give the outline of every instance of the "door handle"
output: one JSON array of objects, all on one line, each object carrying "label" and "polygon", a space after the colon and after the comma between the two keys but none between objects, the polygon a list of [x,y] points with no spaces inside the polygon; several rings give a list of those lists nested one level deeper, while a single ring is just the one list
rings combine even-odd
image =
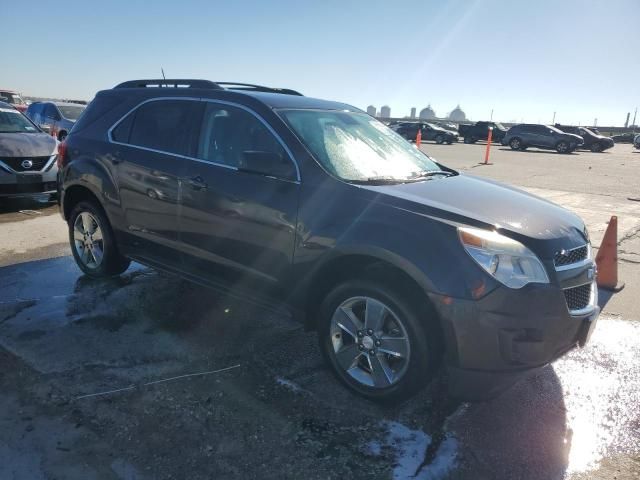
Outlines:
[{"label": "door handle", "polygon": [[190,178],[188,181],[192,189],[200,191],[201,190],[206,190],[208,187],[208,185],[201,176],[197,176]]}]

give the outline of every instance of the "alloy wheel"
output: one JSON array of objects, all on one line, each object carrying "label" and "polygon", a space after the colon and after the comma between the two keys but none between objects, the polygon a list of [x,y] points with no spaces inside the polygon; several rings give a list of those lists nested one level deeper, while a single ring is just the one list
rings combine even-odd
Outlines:
[{"label": "alloy wheel", "polygon": [[104,242],[101,228],[95,216],[89,212],[83,211],[75,218],[73,235],[74,237],[74,246],[79,259],[87,268],[96,269],[100,267],[104,256]]},{"label": "alloy wheel", "polygon": [[374,298],[361,296],[350,298],[341,303],[334,312],[331,322],[330,333],[334,357],[337,365],[355,381],[365,386],[381,389],[389,387],[397,383],[406,372],[409,364],[410,348],[409,336],[402,322],[389,306]]}]

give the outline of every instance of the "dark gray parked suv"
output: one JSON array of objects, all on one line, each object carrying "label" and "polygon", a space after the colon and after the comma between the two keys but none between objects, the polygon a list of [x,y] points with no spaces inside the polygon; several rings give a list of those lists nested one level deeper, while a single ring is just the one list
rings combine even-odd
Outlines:
[{"label": "dark gray parked suv", "polygon": [[89,276],[98,277],[123,273],[131,259],[209,286],[266,301],[283,300],[306,326],[318,331],[321,350],[340,381],[370,399],[393,401],[403,400],[428,383],[440,364],[448,370],[451,393],[471,400],[494,395],[526,373],[542,367],[589,338],[599,313],[589,238],[583,220],[563,208],[513,188],[451,170],[420,152],[383,124],[350,105],[305,97],[291,90],[199,80],[142,80],[128,82],[98,93],[61,148],[58,161],[61,214],[68,223],[71,250],[80,268]]},{"label": "dark gray parked suv", "polygon": [[555,150],[559,153],[571,153],[585,142],[582,137],[578,135],[563,132],[557,128],[551,126],[532,124],[519,124],[510,128],[502,140],[502,145],[508,145],[514,150],[525,150],[530,147],[545,149]]}]

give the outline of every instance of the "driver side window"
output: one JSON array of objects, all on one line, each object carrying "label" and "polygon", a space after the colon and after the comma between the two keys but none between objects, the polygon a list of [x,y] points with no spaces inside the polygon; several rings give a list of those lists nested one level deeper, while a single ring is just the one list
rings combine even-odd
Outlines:
[{"label": "driver side window", "polygon": [[273,134],[263,123],[250,113],[240,108],[232,106],[206,102],[199,138],[197,153],[197,158],[219,164],[237,168],[244,168],[250,155],[270,154],[279,156],[283,163],[291,163],[289,156]]}]

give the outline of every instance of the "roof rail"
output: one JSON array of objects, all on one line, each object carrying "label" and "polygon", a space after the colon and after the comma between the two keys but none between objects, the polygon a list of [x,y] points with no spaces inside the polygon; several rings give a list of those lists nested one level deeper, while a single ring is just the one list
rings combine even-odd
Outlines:
[{"label": "roof rail", "polygon": [[212,89],[219,90],[224,89],[275,93],[291,95],[303,96],[302,94],[292,89],[280,88],[274,88],[258,85],[234,82],[213,82],[208,80],[194,79],[142,79],[138,80],[132,80],[121,83],[115,86],[114,89],[127,88],[191,88]]},{"label": "roof rail", "polygon": [[301,93],[291,89],[283,88],[275,88],[252,84],[243,83],[235,82],[214,82],[220,86],[232,90],[240,90],[253,91],[284,94],[291,95],[303,96]]},{"label": "roof rail", "polygon": [[190,88],[213,89],[222,89],[222,87],[212,81],[199,79],[141,79],[123,82],[115,86],[114,89],[125,88],[152,88],[156,87],[165,88]]}]

